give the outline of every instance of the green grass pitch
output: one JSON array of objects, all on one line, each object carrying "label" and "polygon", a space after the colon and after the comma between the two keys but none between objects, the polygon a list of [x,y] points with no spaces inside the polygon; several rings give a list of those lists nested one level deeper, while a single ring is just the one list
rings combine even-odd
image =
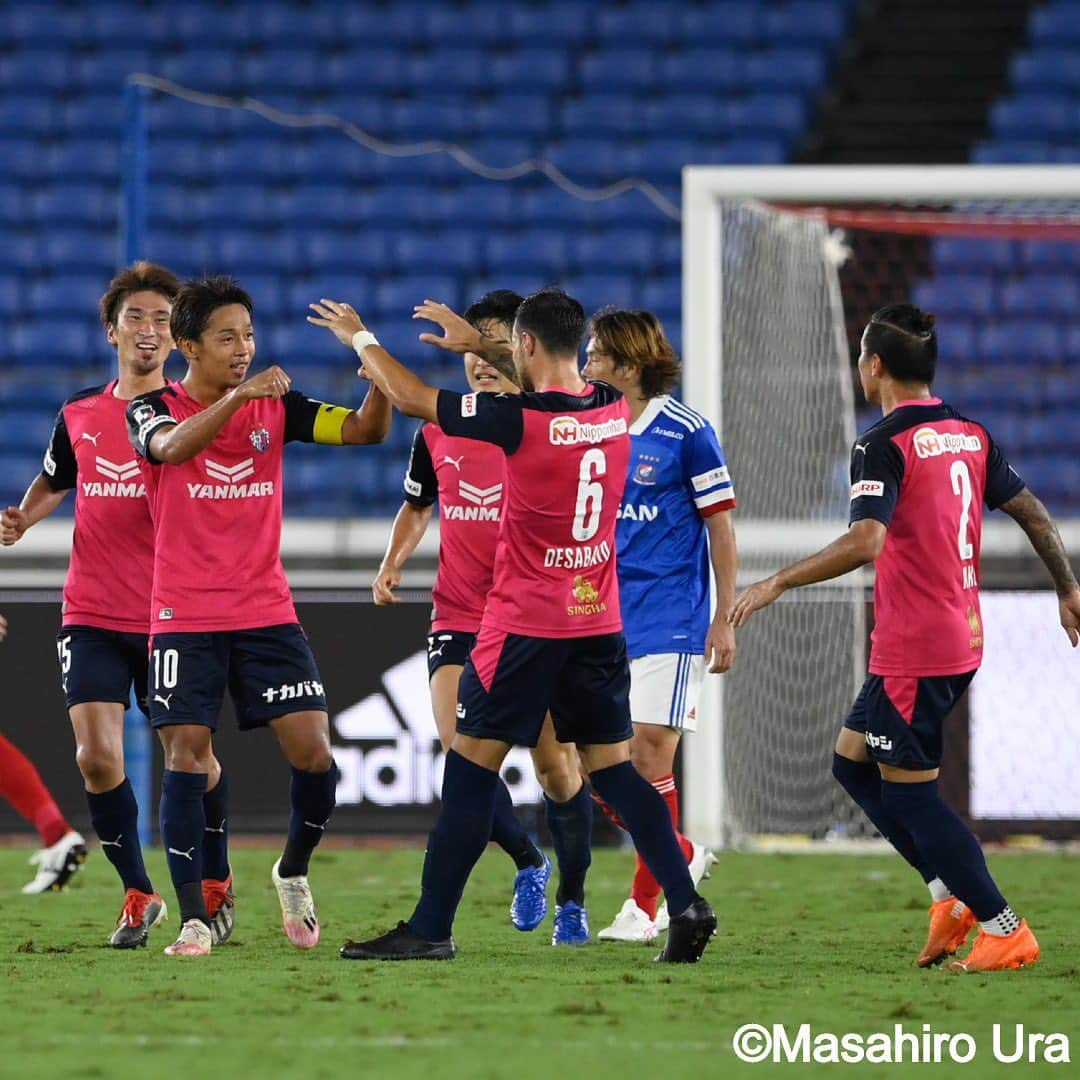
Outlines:
[{"label": "green grass pitch", "polygon": [[[175,915],[139,952],[115,952],[103,944],[119,906],[119,888],[100,851],[94,851],[76,886],[61,894],[25,898],[17,890],[30,875],[24,848],[0,849],[0,1077],[226,1077],[557,1078],[708,1077],[831,1074],[1014,1076],[1067,1075],[1071,1066],[994,1063],[989,1029],[995,1021],[1069,1035],[1079,1054],[1080,858],[1054,854],[992,855],[992,868],[1016,908],[1029,917],[1044,949],[1040,964],[1021,972],[968,978],[913,966],[925,931],[926,889],[898,859],[882,856],[724,854],[703,889],[719,912],[720,933],[696,968],[650,964],[655,948],[609,945],[566,950],[550,948],[551,918],[533,935],[513,931],[507,916],[510,863],[490,850],[474,873],[455,929],[460,957],[449,964],[371,964],[342,962],[336,949],[345,938],[386,928],[412,909],[423,854],[417,850],[327,850],[316,853],[311,877],[323,925],[323,943],[311,953],[296,952],[285,941],[269,873],[274,851],[247,847],[233,851],[239,911],[234,939],[205,960],[177,960],[160,954],[177,929]],[[979,1053],[972,1065],[896,1065],[742,1064],[731,1051],[732,1034],[751,1021],[839,1033],[904,1029],[971,1033]],[[594,934],[621,903],[630,868],[629,855],[607,850],[596,853],[589,895]],[[171,904],[161,853],[153,851],[149,868]]]}]

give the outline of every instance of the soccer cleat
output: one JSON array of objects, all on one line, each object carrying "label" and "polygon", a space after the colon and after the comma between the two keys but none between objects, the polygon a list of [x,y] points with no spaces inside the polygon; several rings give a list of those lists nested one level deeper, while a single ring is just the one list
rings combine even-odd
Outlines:
[{"label": "soccer cleat", "polygon": [[343,959],[356,960],[397,961],[408,960],[452,960],[456,954],[456,946],[452,937],[441,941],[431,942],[415,934],[406,922],[400,921],[395,928],[377,938],[362,942],[347,941],[340,949],[339,954]]},{"label": "soccer cleat", "polygon": [[145,893],[135,889],[127,889],[123,908],[116,927],[109,937],[109,945],[117,949],[130,949],[146,946],[149,931],[167,919],[167,907],[158,893]]},{"label": "soccer cleat", "polygon": [[306,876],[282,878],[279,873],[280,857],[272,867],[272,881],[278,893],[286,936],[295,947],[303,949],[313,948],[318,944],[320,933],[319,923],[309,884]]},{"label": "soccer cleat", "polygon": [[[691,841],[692,847],[692,854],[688,866],[695,889],[701,881],[711,877],[710,867],[718,862],[713,852],[703,845]],[[670,918],[666,901],[658,908],[655,920],[656,929],[658,933],[668,932]]]},{"label": "soccer cleat", "polygon": [[627,898],[611,925],[598,933],[597,938],[601,941],[634,942],[645,943],[655,940],[658,932],[655,922],[639,907],[633,898]]},{"label": "soccer cleat", "polygon": [[235,914],[235,904],[232,889],[232,877],[231,872],[225,882],[212,879],[203,879],[202,884],[203,895],[210,921],[212,942],[215,947],[224,943],[231,937],[234,928]]},{"label": "soccer cleat", "polygon": [[546,893],[546,887],[552,871],[550,860],[545,856],[541,867],[527,867],[518,871],[514,879],[512,903],[510,909],[511,920],[516,929],[523,931],[532,931],[540,925],[546,916],[548,904]]},{"label": "soccer cleat", "polygon": [[1026,920],[1021,920],[1020,926],[1007,936],[995,936],[980,930],[970,953],[964,960],[954,960],[948,966],[948,970],[963,973],[972,973],[1021,968],[1035,963],[1040,955],[1040,947]]},{"label": "soccer cleat", "polygon": [[22,887],[22,894],[38,894],[50,891],[60,891],[78,871],[87,858],[87,851],[84,838],[73,830],[65,834],[56,844],[35,853],[29,861],[38,868],[34,879]]},{"label": "soccer cleat", "polygon": [[179,936],[176,941],[163,950],[165,955],[174,956],[205,956],[210,954],[212,947],[212,937],[210,928],[200,919],[189,919],[183,923]]},{"label": "soccer cleat", "polygon": [[715,935],[717,923],[714,911],[703,897],[698,896],[685,911],[671,919],[667,941],[662,952],[653,959],[656,963],[695,963],[699,961],[711,937]]},{"label": "soccer cleat", "polygon": [[952,896],[933,903],[929,909],[930,921],[928,939],[917,961],[919,967],[928,967],[941,963],[946,957],[954,954],[964,943],[977,922],[975,915],[963,902]]},{"label": "soccer cleat", "polygon": [[556,906],[554,921],[554,932],[552,938],[552,946],[564,945],[577,946],[586,944],[590,941],[587,909],[572,901],[568,901],[564,905]]}]

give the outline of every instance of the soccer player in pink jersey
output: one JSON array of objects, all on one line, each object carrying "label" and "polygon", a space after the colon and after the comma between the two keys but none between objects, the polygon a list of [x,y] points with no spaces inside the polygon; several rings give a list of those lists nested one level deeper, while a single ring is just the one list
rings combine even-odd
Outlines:
[{"label": "soccer player in pink jersey", "polygon": [[629,676],[615,568],[615,521],[629,454],[628,407],[621,394],[605,384],[584,381],[577,363],[586,321],[580,304],[561,290],[549,287],[525,299],[517,311],[511,342],[522,394],[456,393],[430,387],[392,358],[348,305],[323,300],[308,321],[330,328],[343,343],[351,343],[371,377],[400,411],[438,423],[444,432],[498,445],[506,457],[504,511],[493,577],[475,646],[468,657],[459,687],[456,736],[446,758],[440,817],[428,840],[420,899],[409,921],[373,941],[345,943],[340,954],[348,960],[449,959],[456,954],[451,927],[465,884],[490,837],[501,763],[512,745],[535,746],[549,709],[560,741],[575,742],[597,793],[616,809],[666,893],[673,913],[668,941],[659,958],[666,962],[697,962],[716,928],[715,914],[694,888],[663,799],[630,764]]},{"label": "soccer player in pink jersey", "polygon": [[883,835],[926,880],[932,897],[929,937],[917,963],[926,968],[957,952],[978,922],[980,932],[968,957],[948,965],[954,971],[973,972],[1022,967],[1037,960],[1040,948],[1026,921],[1018,919],[992,879],[976,836],[939,796],[938,781],[944,719],[971,681],[981,661],[983,644],[978,585],[982,506],[1002,509],[1018,522],[1049,571],[1059,597],[1060,620],[1074,647],[1080,642],[1080,590],[1058,532],[1044,506],[1013,471],[985,428],[931,395],[938,348],[933,317],[906,303],[875,311],[863,335],[858,372],[867,401],[882,406],[883,419],[857,439],[852,452],[850,531],[821,551],[748,588],[736,600],[729,617],[736,628],[789,589],[835,578],[872,561],[876,564],[875,619],[868,677],[837,740],[833,774]]},{"label": "soccer player in pink jersey", "polygon": [[[108,340],[117,350],[117,378],[73,395],[60,410],[40,475],[30,485],[19,508],[9,507],[0,518],[0,543],[11,544],[60,505],[69,490],[75,490],[75,521],[71,562],[65,583],[58,649],[64,692],[76,743],[76,759],[84,780],[92,822],[106,856],[117,870],[125,889],[124,906],[109,942],[118,949],[145,946],[149,929],[165,918],[165,905],[146,872],[138,836],[138,806],[123,764],[123,722],[132,687],[142,707],[146,708],[150,597],[153,561],[153,528],[138,465],[127,437],[125,411],[132,398],[165,385],[164,365],[174,346],[168,323],[180,282],[167,268],[140,261],[116,274],[100,301],[99,312]],[[214,758],[204,804],[208,830],[203,841],[206,900],[216,936],[223,941],[233,930],[233,904],[227,846],[227,778]],[[42,870],[64,861],[50,849],[43,854]]]},{"label": "soccer player in pink jersey", "polygon": [[[432,706],[443,750],[449,750],[455,733],[458,687],[468,654],[473,646],[491,586],[503,499],[505,460],[499,446],[445,433],[437,423],[425,423],[418,427],[404,483],[406,499],[396,517],[387,552],[373,586],[376,605],[396,602],[392,591],[401,581],[401,569],[428,527],[436,498],[440,504],[440,549],[428,652]],[[551,721],[546,720],[533,755],[536,774],[544,791],[546,816],[560,870],[552,945],[579,945],[589,940],[584,881],[591,861],[592,803],[573,748],[557,741]],[[547,913],[546,885],[552,866],[518,821],[506,783],[497,784],[492,840],[510,855],[517,867],[510,913],[515,928],[529,932],[541,924]],[[507,289],[487,293],[465,311],[465,319],[476,335],[475,348],[509,347],[514,317],[523,297]],[[494,363],[467,349],[463,352],[466,377],[473,392],[519,393],[510,357],[493,357]],[[456,315],[421,304],[416,310],[450,326]],[[451,334],[434,339],[441,347],[457,351]]]},{"label": "soccer player in pink jersey", "polygon": [[284,852],[270,873],[280,899],[286,936],[301,949],[318,943],[319,924],[307,876],[309,859],[332,813],[336,783],[323,684],[305,635],[299,624],[279,554],[282,519],[282,464],[284,443],[295,440],[335,445],[378,443],[385,437],[391,417],[388,401],[373,387],[358,411],[314,401],[290,389],[290,377],[276,365],[248,379],[255,352],[251,297],[229,277],[210,277],[185,283],[175,299],[170,324],[172,336],[189,364],[185,379],[131,401],[127,411],[129,437],[142,461],[155,538],[151,617],[151,720],[166,750],[160,830],[183,921],[178,940],[164,951],[170,955],[207,955],[213,938],[202,888],[202,838],[205,828],[204,795],[213,761],[210,741],[228,687],[242,730],[270,725],[292,767],[290,825]]}]

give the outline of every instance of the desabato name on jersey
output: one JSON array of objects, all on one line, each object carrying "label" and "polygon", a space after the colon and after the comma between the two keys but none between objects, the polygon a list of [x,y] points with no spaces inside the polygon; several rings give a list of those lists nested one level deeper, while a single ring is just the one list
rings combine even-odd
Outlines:
[{"label": "desabato name on jersey", "polygon": [[563,415],[551,418],[549,429],[549,438],[552,445],[567,446],[585,443],[594,445],[611,438],[627,434],[627,425],[624,417],[613,418],[599,423],[583,422],[570,415]]}]

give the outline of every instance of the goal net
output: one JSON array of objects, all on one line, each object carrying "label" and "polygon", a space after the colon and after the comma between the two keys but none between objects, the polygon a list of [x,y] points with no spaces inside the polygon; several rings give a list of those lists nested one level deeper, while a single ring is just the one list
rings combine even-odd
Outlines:
[{"label": "goal net", "polygon": [[[856,431],[875,421],[862,400],[853,366],[862,327],[872,310],[889,302],[910,301],[938,313],[941,350],[939,388],[945,396],[985,421],[1011,457],[1060,514],[1078,513],[1080,475],[1071,484],[1067,459],[1024,458],[1046,388],[1039,375],[1069,381],[1068,360],[1080,361],[1080,326],[1077,321],[1080,260],[1077,168],[808,168],[690,168],[684,171],[684,391],[689,402],[716,423],[737,488],[740,588],[817,549],[847,529],[849,452]],[[871,836],[873,829],[830,776],[834,738],[865,676],[871,573],[870,569],[788,594],[740,631],[737,661],[729,674],[706,683],[696,741],[686,759],[684,816],[689,830],[715,844],[741,844],[763,834],[797,834],[801,837]],[[1080,378],[1063,396],[1080,408]],[[966,774],[955,802],[967,807]],[[1042,358],[1038,375],[1030,369],[1033,350]],[[1019,389],[1002,397],[1006,383]]]}]

